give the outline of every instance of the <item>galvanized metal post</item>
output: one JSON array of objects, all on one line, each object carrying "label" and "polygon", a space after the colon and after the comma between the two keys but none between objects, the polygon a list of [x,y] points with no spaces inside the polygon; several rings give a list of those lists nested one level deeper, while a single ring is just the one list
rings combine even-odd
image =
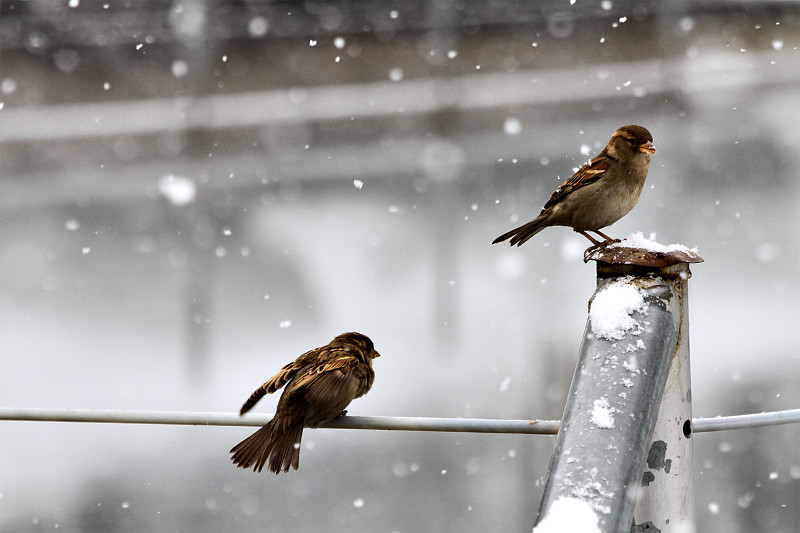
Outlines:
[{"label": "galvanized metal post", "polygon": [[642,492],[634,510],[634,526],[632,532],[651,531],[691,533],[695,531],[695,509],[692,467],[692,414],[688,308],[688,280],[690,273],[688,263],[681,263],[673,268],[672,292],[679,307],[680,318],[678,342],[674,352],[653,435],[642,480]]},{"label": "galvanized metal post", "polygon": [[[586,258],[598,261],[598,287],[590,303],[590,315],[551,463],[537,520],[539,524],[562,498],[581,500],[593,510],[597,519],[597,531],[613,533],[648,531],[691,533],[695,531],[691,471],[691,412],[686,285],[690,274],[687,263],[703,261],[698,255],[685,252],[666,254],[639,249],[609,248],[594,252]],[[619,329],[599,324],[607,318],[601,311],[599,301],[614,293],[606,291],[620,290],[641,299],[641,303],[624,310]]]}]

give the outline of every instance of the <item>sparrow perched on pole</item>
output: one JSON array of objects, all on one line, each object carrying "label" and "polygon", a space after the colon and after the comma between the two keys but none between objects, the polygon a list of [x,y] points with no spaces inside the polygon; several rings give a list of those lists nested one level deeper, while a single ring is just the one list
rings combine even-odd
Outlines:
[{"label": "sparrow perched on pole", "polygon": [[[584,165],[552,194],[539,215],[533,220],[496,238],[493,244],[510,239],[510,245],[521,245],[545,228],[551,226],[568,226],[589,239],[595,247],[617,241],[599,231],[620,219],[633,209],[638,201],[646,179],[650,162],[650,155],[655,153],[652,136],[646,128],[636,125],[626,125],[615,131],[607,145],[600,154]],[[602,237],[602,242],[594,238],[586,232],[591,231]]]},{"label": "sparrow perched on pole", "polygon": [[337,336],[327,345],[306,352],[293,362],[286,365],[274,376],[255,391],[241,408],[240,415],[244,415],[266,394],[271,394],[286,385],[278,403],[275,415],[272,420],[252,435],[232,448],[232,460],[238,467],[247,468],[251,467],[260,472],[265,464],[269,461],[269,470],[277,474],[281,471],[288,472],[290,466],[296,470],[299,463],[300,443],[304,427],[318,428],[322,423],[345,414],[344,410],[353,399],[363,396],[370,390],[375,378],[371,360],[379,356],[371,340],[365,335],[350,331]]}]

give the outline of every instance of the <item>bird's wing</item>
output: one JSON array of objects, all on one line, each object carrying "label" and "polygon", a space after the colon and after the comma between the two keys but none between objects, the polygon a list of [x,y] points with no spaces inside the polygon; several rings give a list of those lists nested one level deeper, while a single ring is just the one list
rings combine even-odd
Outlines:
[{"label": "bird's wing", "polygon": [[347,385],[355,368],[361,363],[355,356],[344,350],[338,350],[333,358],[324,363],[308,369],[293,380],[286,389],[296,391],[303,389],[307,400],[311,403],[326,405],[340,401],[343,390]]},{"label": "bird's wing", "polygon": [[319,349],[315,349],[307,352],[302,355],[296,360],[285,365],[280,371],[254,391],[242,407],[239,414],[242,415],[249,411],[264,395],[274,393],[294,378],[297,373],[311,364],[318,354]]},{"label": "bird's wing", "polygon": [[544,206],[543,210],[548,208],[556,204],[574,191],[600,179],[609,168],[611,160],[605,150],[588,163],[584,165],[571,177],[562,184],[551,196]]}]

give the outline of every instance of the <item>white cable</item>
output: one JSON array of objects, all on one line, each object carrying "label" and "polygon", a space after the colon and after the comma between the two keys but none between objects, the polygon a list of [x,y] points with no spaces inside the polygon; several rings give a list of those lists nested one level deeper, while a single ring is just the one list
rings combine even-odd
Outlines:
[{"label": "white cable", "polygon": [[[79,409],[0,408],[0,420],[68,422],[189,425],[235,426],[262,426],[270,420],[273,415],[249,415],[242,417],[231,413],[138,411]],[[555,420],[515,420],[403,417],[346,416],[326,423],[321,427],[344,429],[494,433],[535,434],[555,435],[561,422]],[[800,409],[711,418],[697,418],[692,420],[692,432],[696,433],[749,428],[795,423],[800,423]]]},{"label": "white cable", "polygon": [[[130,411],[82,409],[46,409],[0,408],[0,420],[79,422],[151,424],[237,426],[261,426],[270,421],[273,415],[248,415],[243,417],[230,413]],[[550,420],[500,420],[449,418],[399,417],[346,416],[331,421],[321,426],[328,428],[351,429],[458,432],[497,433],[557,434],[559,422]]]},{"label": "white cable", "polygon": [[762,427],[766,426],[787,424],[800,422],[800,409],[789,410],[743,415],[709,418],[697,418],[692,420],[692,432],[706,432],[739,429]]}]

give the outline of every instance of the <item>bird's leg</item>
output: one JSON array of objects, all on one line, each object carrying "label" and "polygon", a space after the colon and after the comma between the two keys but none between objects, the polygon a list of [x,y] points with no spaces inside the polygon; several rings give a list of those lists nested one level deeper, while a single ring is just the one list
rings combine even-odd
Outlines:
[{"label": "bird's leg", "polygon": [[594,246],[592,248],[598,247],[604,243],[595,239],[583,230],[573,230],[580,234],[584,236],[592,242]]},{"label": "bird's leg", "polygon": [[603,244],[608,244],[621,242],[620,239],[614,239],[598,230],[590,230],[597,234],[603,237],[605,240]]},{"label": "bird's leg", "polygon": [[334,418],[340,418],[346,416],[347,412],[347,410],[345,409],[338,415]]}]

